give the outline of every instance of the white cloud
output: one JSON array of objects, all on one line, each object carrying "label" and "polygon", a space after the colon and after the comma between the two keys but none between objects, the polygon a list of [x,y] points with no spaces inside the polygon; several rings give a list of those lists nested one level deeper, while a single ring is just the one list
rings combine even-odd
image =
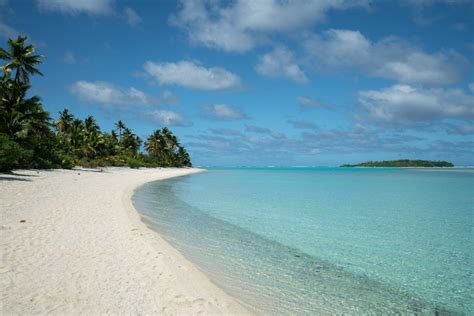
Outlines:
[{"label": "white cloud", "polygon": [[398,38],[389,37],[373,43],[358,31],[330,29],[320,35],[314,34],[307,38],[304,45],[311,62],[321,67],[332,69],[354,69],[362,71],[372,76],[391,79],[404,83],[430,85],[452,84],[462,79],[465,67],[468,62],[460,55],[453,51],[441,52],[430,54]]},{"label": "white cloud", "polygon": [[70,91],[82,101],[90,103],[98,103],[107,106],[120,106],[124,107],[133,106],[139,106],[155,104],[168,104],[177,102],[176,98],[168,91],[163,92],[160,96],[157,97],[149,95],[135,88],[131,87],[127,89],[119,87],[107,82],[95,81],[97,82],[77,81],[70,87]]},{"label": "white cloud", "polygon": [[308,80],[304,72],[295,61],[293,54],[291,51],[284,47],[277,47],[272,51],[262,56],[260,56],[258,65],[256,67],[257,72],[262,75],[270,77],[275,78],[285,77],[296,82],[300,83],[304,83],[308,81]]},{"label": "white cloud", "polygon": [[126,21],[130,26],[135,27],[142,23],[142,19],[136,12],[136,11],[129,7],[126,7],[124,10],[124,16],[126,20]]},{"label": "white cloud", "polygon": [[469,3],[472,1],[470,0],[403,0],[402,3],[403,3],[419,7],[435,5],[436,4],[440,4],[457,5],[462,4]]},{"label": "white cloud", "polygon": [[272,132],[269,128],[261,127],[253,125],[246,125],[245,127],[245,131],[248,132],[260,134],[271,134]]},{"label": "white cloud", "polygon": [[406,125],[424,121],[440,120],[447,119],[458,119],[465,120],[474,117],[474,96],[466,95],[461,89],[418,89],[408,85],[395,85],[386,89],[363,91],[359,92],[359,101],[368,113],[370,118],[380,122]]},{"label": "white cloud", "polygon": [[286,121],[294,127],[294,128],[301,129],[305,129],[314,130],[318,129],[318,127],[314,122],[302,120],[289,119]]},{"label": "white cloud", "polygon": [[307,39],[304,44],[307,50],[310,55],[317,58],[318,62],[322,61],[325,65],[334,67],[353,66],[367,63],[370,58],[371,43],[358,31],[329,29],[320,35],[314,34]]},{"label": "white cloud", "polygon": [[81,13],[96,14],[109,14],[113,12],[114,0],[37,0],[38,7],[42,10],[49,11],[56,11],[67,14],[74,15]]},{"label": "white cloud", "polygon": [[231,106],[223,104],[212,104],[214,105],[209,105],[205,106],[205,110],[206,110],[208,115],[212,118],[220,119],[233,120],[245,119],[247,116],[246,114],[238,110],[232,108]]},{"label": "white cloud", "polygon": [[239,87],[240,85],[240,78],[236,75],[222,68],[216,67],[206,68],[193,62],[187,61],[180,61],[176,63],[156,63],[149,61],[143,65],[146,72],[156,80],[161,85],[177,85],[192,89],[203,90],[227,90]]},{"label": "white cloud", "polygon": [[[397,57],[393,59],[388,58],[380,64],[381,68],[372,70],[374,75],[397,80],[404,83],[433,85],[450,84],[457,82],[463,78],[463,70],[461,66],[450,62],[449,54],[438,53],[430,55],[420,51],[408,51],[403,58]],[[455,54],[452,58],[456,59]]]},{"label": "white cloud", "polygon": [[162,104],[173,105],[177,105],[180,103],[179,100],[171,91],[165,90],[166,91],[161,92],[158,98],[159,102],[157,103]]},{"label": "white cloud", "polygon": [[470,135],[474,134],[474,124],[464,124],[460,125],[449,125],[448,131],[447,129],[448,134],[466,135]]},{"label": "white cloud", "polygon": [[98,82],[78,81],[71,86],[71,92],[81,99],[82,101],[94,103],[99,103],[105,105],[110,105],[127,106],[135,104],[148,104],[148,96],[144,93],[134,88],[124,89],[116,86],[110,83],[97,81]]},{"label": "white cloud", "polygon": [[150,111],[146,112],[147,118],[159,123],[165,126],[182,126],[184,125],[184,121],[182,117],[179,113],[171,111],[163,110],[153,110],[155,111]]},{"label": "white cloud", "polygon": [[471,92],[474,92],[474,82],[472,82],[468,84],[468,86]]},{"label": "white cloud", "polygon": [[181,7],[179,13],[170,17],[170,23],[186,31],[191,42],[208,47],[222,49],[226,51],[244,52],[265,41],[271,33],[280,32],[288,32],[307,27],[324,20],[326,12],[332,9],[341,10],[358,6],[368,6],[369,0],[331,0],[309,1],[304,0],[290,1],[266,0],[239,0],[230,2],[222,1],[203,0],[201,1],[181,1]]},{"label": "white cloud", "polygon": [[311,98],[302,96],[297,96],[297,101],[301,107],[316,107],[327,108],[327,109],[331,108],[331,105],[316,99]]},{"label": "white cloud", "polygon": [[[464,141],[441,141],[434,139],[426,139],[395,131],[388,131],[384,129],[372,129],[357,125],[340,128],[327,128],[319,127],[298,133],[292,133],[286,137],[278,138],[258,134],[248,135],[237,132],[231,133],[224,133],[222,129],[216,130],[212,129],[207,132],[185,135],[189,139],[195,139],[185,144],[195,153],[205,156],[205,160],[209,158],[220,159],[224,162],[232,164],[242,164],[243,160],[247,165],[304,165],[325,164],[327,163],[315,162],[316,154],[333,156],[337,155],[343,157],[337,164],[347,163],[347,158],[354,154],[363,154],[368,156],[383,153],[394,159],[401,156],[409,158],[424,157],[435,159],[449,159],[453,158],[455,162],[463,160],[472,164],[474,143],[470,140]],[[238,161],[231,161],[238,156]]]},{"label": "white cloud", "polygon": [[70,64],[76,64],[77,62],[77,61],[73,52],[69,51],[67,52],[66,52],[62,59],[63,63]]}]

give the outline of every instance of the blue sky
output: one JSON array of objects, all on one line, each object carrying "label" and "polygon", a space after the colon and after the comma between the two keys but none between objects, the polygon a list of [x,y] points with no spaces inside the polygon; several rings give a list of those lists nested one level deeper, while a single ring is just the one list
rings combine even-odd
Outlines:
[{"label": "blue sky", "polygon": [[47,56],[41,69],[45,76],[33,78],[33,92],[42,98],[45,107],[55,119],[59,111],[67,107],[81,119],[92,113],[105,131],[111,130],[115,121],[122,119],[143,139],[155,129],[168,125],[188,149],[196,165],[253,166],[329,166],[368,160],[409,158],[450,160],[459,165],[474,165],[474,77],[473,72],[474,38],[474,4],[468,0],[422,0],[382,1],[355,0],[283,1],[272,0],[190,1],[47,0],[23,1],[1,0],[0,5],[0,34],[2,42],[21,33],[27,35],[41,53]]}]

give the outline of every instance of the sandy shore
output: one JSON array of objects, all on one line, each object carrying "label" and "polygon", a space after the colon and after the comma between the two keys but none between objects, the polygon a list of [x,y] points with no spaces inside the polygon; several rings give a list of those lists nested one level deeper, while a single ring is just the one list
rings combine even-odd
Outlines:
[{"label": "sandy shore", "polygon": [[34,171],[19,171],[20,176],[0,175],[0,256],[0,315],[49,313],[62,314],[160,314],[183,315],[208,314],[249,314],[240,304],[209,281],[206,277],[156,233],[148,229],[141,221],[131,202],[131,196],[135,188],[146,182],[199,172],[197,169],[159,169],[137,170],[116,168],[98,172],[82,170]]}]

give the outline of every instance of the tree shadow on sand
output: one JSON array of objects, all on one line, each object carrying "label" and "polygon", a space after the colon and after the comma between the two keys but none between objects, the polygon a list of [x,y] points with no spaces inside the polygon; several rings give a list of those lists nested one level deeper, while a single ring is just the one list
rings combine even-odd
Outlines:
[{"label": "tree shadow on sand", "polygon": [[21,177],[17,175],[7,176],[0,175],[0,181],[31,181],[30,179],[26,179],[22,178]]},{"label": "tree shadow on sand", "polygon": [[0,181],[32,181],[27,178],[33,177],[37,177],[39,176],[39,172],[36,173],[38,174],[25,174],[21,172],[23,171],[10,171],[12,172],[8,172],[0,173]]}]

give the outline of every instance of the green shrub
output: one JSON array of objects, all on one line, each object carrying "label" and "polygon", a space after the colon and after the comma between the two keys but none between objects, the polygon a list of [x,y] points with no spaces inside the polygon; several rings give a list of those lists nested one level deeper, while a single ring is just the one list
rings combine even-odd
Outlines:
[{"label": "green shrub", "polygon": [[100,159],[91,159],[83,158],[79,160],[78,165],[85,168],[97,168],[105,165],[102,163]]},{"label": "green shrub", "polygon": [[128,158],[127,163],[127,165],[131,168],[137,169],[143,166],[144,165],[143,162],[137,159],[133,158]]},{"label": "green shrub", "polygon": [[66,169],[70,169],[74,168],[75,165],[74,160],[72,156],[66,154],[62,154],[61,156],[60,154],[60,167]]},{"label": "green shrub", "polygon": [[33,150],[27,150],[23,148],[17,143],[12,140],[5,134],[0,134],[0,172],[7,172],[19,168],[24,168],[28,167],[27,162],[31,160],[33,154]]}]

